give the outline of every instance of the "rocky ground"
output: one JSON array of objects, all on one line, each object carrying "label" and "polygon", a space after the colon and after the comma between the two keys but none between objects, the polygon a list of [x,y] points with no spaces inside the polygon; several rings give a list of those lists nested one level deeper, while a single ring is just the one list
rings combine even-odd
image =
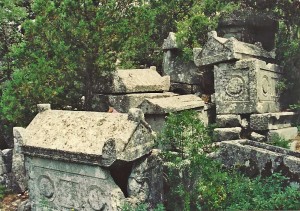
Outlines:
[{"label": "rocky ground", "polygon": [[18,210],[18,208],[20,204],[28,199],[28,192],[23,193],[25,194],[9,194],[5,196],[0,204],[0,210],[3,211],[14,211]]}]

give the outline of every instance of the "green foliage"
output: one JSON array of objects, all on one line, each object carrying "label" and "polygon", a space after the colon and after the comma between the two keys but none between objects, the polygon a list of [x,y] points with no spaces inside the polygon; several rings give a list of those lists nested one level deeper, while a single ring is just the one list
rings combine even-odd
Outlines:
[{"label": "green foliage", "polygon": [[[22,38],[17,26],[21,24],[23,18],[25,18],[26,14],[25,8],[24,8],[19,5],[22,1],[18,0],[2,0],[0,3],[0,83],[2,83],[7,80],[11,79],[13,58],[9,55],[9,51],[11,47],[15,44],[20,42]],[[2,84],[0,84],[0,89],[2,90]]]},{"label": "green foliage", "polygon": [[280,147],[288,149],[290,148],[290,142],[292,141],[288,140],[287,140],[278,136],[279,135],[273,135],[271,138],[270,142],[268,142],[269,144]]},{"label": "green foliage", "polygon": [[[167,124],[160,137],[159,142],[163,149],[168,149],[164,154],[164,158],[167,162],[167,173],[166,177],[167,183],[170,187],[167,196],[171,200],[166,206],[171,210],[265,210],[300,209],[300,197],[299,184],[295,183],[284,188],[286,178],[277,173],[267,178],[258,177],[253,179],[244,176],[234,169],[226,170],[222,168],[221,164],[209,158],[206,152],[212,149],[209,137],[209,132],[197,118],[196,113],[187,113],[176,115],[173,114],[168,117]],[[170,147],[176,143],[178,147],[172,149],[180,149],[179,153],[169,151]]]},{"label": "green foliage", "polygon": [[192,60],[192,49],[196,47],[201,47],[207,40],[207,33],[212,30],[215,30],[217,26],[219,17],[221,13],[230,13],[237,8],[237,5],[230,3],[224,3],[220,1],[210,0],[206,0],[202,1],[194,1],[192,5],[188,14],[180,20],[178,21],[177,26],[178,31],[177,36],[183,53],[182,56],[185,60]]},{"label": "green foliage", "polygon": [[4,186],[2,185],[0,185],[0,201],[3,199],[6,193],[6,190]]},{"label": "green foliage", "polygon": [[[97,91],[100,77],[114,71],[117,58],[130,58],[133,64],[138,63],[133,60],[138,56],[144,57],[148,53],[147,49],[143,54],[140,47],[146,42],[152,31],[146,33],[146,27],[154,24],[147,6],[139,7],[134,6],[132,0],[124,1],[117,0],[96,2],[92,0],[83,0],[75,1],[65,0],[61,1],[53,0],[37,0],[32,2],[31,8],[36,20],[26,20],[23,26],[25,32],[22,43],[12,46],[10,54],[13,59],[14,72],[12,76],[12,80],[5,83],[2,98],[0,103],[2,116],[13,124],[26,125],[36,112],[36,103],[51,103],[55,109],[70,106],[74,109],[91,110],[93,93]],[[139,53],[133,52],[131,57],[123,52],[127,49],[135,48],[140,49]],[[82,104],[81,96],[85,96],[85,100]],[[139,26],[144,21],[145,27]]]}]

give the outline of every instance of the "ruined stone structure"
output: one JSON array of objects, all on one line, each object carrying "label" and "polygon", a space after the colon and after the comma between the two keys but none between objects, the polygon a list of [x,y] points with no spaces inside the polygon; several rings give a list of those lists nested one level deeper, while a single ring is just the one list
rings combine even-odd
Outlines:
[{"label": "ruined stone structure", "polygon": [[[296,128],[291,128],[291,121],[298,115],[293,113],[280,113],[280,105],[278,84],[282,77],[282,69],[274,63],[275,56],[274,52],[269,52],[263,49],[261,43],[251,44],[239,41],[232,37],[228,39],[219,37],[215,31],[208,33],[208,40],[202,49],[194,49],[195,65],[200,66],[211,67],[214,74],[214,95],[217,115],[216,122],[220,128],[215,129],[216,141],[220,141],[244,138],[248,138],[258,141],[263,141],[270,140],[273,135],[276,134],[283,138],[293,139],[297,134]],[[289,120],[290,124],[281,125],[282,123],[274,121],[273,125],[280,124],[280,128],[273,127],[265,128],[257,128],[255,120],[259,118],[261,120],[269,116],[273,116],[279,119]]]},{"label": "ruined stone structure", "polygon": [[243,172],[252,177],[261,175],[265,176],[269,176],[276,172],[280,172],[294,182],[300,182],[300,153],[269,145],[262,143],[252,141],[248,140],[235,140],[233,141],[224,141],[220,143],[220,149],[215,156],[217,158],[228,168],[235,167],[241,168]]},{"label": "ruined stone structure", "polygon": [[175,96],[176,94],[169,92],[170,86],[170,76],[161,77],[157,72],[155,67],[150,67],[150,69],[139,69],[121,70],[117,70],[114,74],[107,77],[103,79],[103,83],[99,85],[98,90],[99,94],[95,95],[96,102],[93,106],[96,111],[108,112],[108,106],[112,106],[119,112],[123,113],[127,113],[131,107],[132,108],[136,107],[146,98],[160,98],[172,96]]},{"label": "ruined stone structure", "polygon": [[[145,118],[155,132],[160,132],[164,125],[166,116],[172,112],[179,112],[185,110],[196,110],[199,114],[199,118],[203,120],[204,123],[208,124],[212,121],[214,114],[214,106],[203,101],[199,96],[193,95],[179,95],[172,92],[168,92],[170,88],[170,76],[161,77],[157,72],[153,66],[149,69],[117,70],[114,74],[107,79],[106,83],[102,84],[99,89],[102,94],[96,96],[100,112],[101,111],[107,111],[108,105],[114,107],[118,112],[125,113],[131,108],[137,107],[142,109],[145,114]],[[170,47],[172,43],[167,45]]]},{"label": "ruined stone structure", "polygon": [[[159,160],[156,153],[151,155],[155,137],[151,129],[144,119],[142,111],[138,109],[131,109],[129,114],[70,111],[51,110],[46,105],[47,109],[40,109],[41,111],[26,128],[15,128],[19,136],[14,137],[18,139],[24,157],[26,170],[29,177],[28,186],[33,211],[37,211],[46,209],[59,211],[66,210],[118,210],[126,202],[130,203],[135,201],[148,202],[153,206],[162,201],[162,180],[156,177],[161,174]],[[39,107],[44,108],[44,104]]]},{"label": "ruined stone structure", "polygon": [[[75,210],[118,210],[126,203],[133,205],[140,203],[149,203],[151,209],[164,200],[163,185],[163,162],[159,155],[161,151],[153,149],[155,132],[160,132],[164,125],[166,116],[171,113],[187,110],[197,110],[200,119],[206,124],[216,122],[218,127],[214,131],[215,142],[221,142],[219,151],[210,155],[222,162],[227,167],[238,166],[252,177],[261,174],[268,176],[274,172],[282,171],[294,181],[299,182],[300,154],[265,144],[275,136],[291,140],[299,133],[293,124],[300,116],[293,112],[281,112],[278,84],[283,74],[281,67],[275,64],[274,41],[274,32],[279,25],[269,18],[260,21],[260,16],[253,18],[250,14],[240,15],[224,18],[220,23],[218,29],[223,38],[213,31],[209,33],[207,43],[201,48],[194,48],[194,61],[182,61],[178,55],[179,50],[175,34],[171,32],[163,44],[164,55],[163,68],[163,77],[158,74],[155,67],[146,69],[117,70],[112,75],[102,78],[102,82],[95,89],[99,91],[95,96],[94,110],[99,112],[69,111],[51,110],[49,103],[37,105],[39,112],[27,128],[14,127],[14,150],[0,150],[0,183],[4,183],[18,192],[23,192],[28,188],[30,192],[30,203],[33,211],[46,210],[60,211]],[[118,112],[108,114],[110,105]],[[181,172],[180,179],[184,177]]]}]

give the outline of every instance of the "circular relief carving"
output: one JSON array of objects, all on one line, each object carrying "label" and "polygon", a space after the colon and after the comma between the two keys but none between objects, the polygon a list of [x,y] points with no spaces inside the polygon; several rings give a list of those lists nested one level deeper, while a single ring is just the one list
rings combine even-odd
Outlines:
[{"label": "circular relief carving", "polygon": [[88,197],[88,201],[92,209],[97,210],[97,211],[104,210],[106,208],[107,204],[105,201],[105,198],[102,190],[97,186],[91,186],[90,188],[89,186]]},{"label": "circular relief carving", "polygon": [[230,96],[238,96],[243,92],[245,83],[244,84],[244,80],[241,77],[237,76],[236,76],[232,78],[228,81],[228,83],[226,87],[226,93]]},{"label": "circular relief carving", "polygon": [[51,198],[53,196],[55,191],[53,182],[48,176],[44,175],[40,176],[38,180],[39,182],[38,181],[39,186],[40,194],[48,198]]},{"label": "circular relief carving", "polygon": [[262,90],[264,95],[268,95],[269,94],[270,86],[269,78],[265,75],[264,75],[262,79]]}]

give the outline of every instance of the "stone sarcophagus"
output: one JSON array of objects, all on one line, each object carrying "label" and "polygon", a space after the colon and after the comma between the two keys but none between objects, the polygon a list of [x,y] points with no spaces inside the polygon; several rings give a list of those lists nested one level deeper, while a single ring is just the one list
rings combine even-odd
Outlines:
[{"label": "stone sarcophagus", "polygon": [[268,64],[266,62],[256,59],[246,59],[235,62],[237,63],[224,63],[214,66],[215,88],[215,101],[217,114],[236,114],[276,112],[280,111],[279,98],[279,91],[276,84],[280,80],[282,73],[281,69],[278,65]]},{"label": "stone sarcophagus", "polygon": [[165,124],[166,118],[170,113],[175,113],[187,110],[195,110],[198,114],[198,118],[202,120],[204,124],[208,125],[207,124],[212,122],[213,114],[213,107],[211,104],[207,104],[199,97],[195,95],[189,94],[191,95],[182,95],[163,98],[151,99],[145,99],[138,107],[145,113],[145,117],[146,121],[150,124],[152,129],[156,132],[161,132]]},{"label": "stone sarcophagus", "polygon": [[[28,184],[31,202],[33,211],[48,210],[63,211],[78,210],[119,210],[124,203],[125,197],[131,197],[127,192],[126,188],[132,189],[126,180],[128,180],[131,169],[124,176],[123,180],[118,182],[114,175],[120,175],[124,174],[122,164],[133,166],[134,161],[141,158],[150,153],[154,142],[154,135],[148,124],[144,120],[142,111],[138,109],[132,109],[129,114],[74,111],[49,110],[41,111],[26,128],[17,128],[14,130],[19,130],[22,144],[22,151],[25,157],[25,166],[29,179]],[[129,187],[125,187],[127,183]]]}]

